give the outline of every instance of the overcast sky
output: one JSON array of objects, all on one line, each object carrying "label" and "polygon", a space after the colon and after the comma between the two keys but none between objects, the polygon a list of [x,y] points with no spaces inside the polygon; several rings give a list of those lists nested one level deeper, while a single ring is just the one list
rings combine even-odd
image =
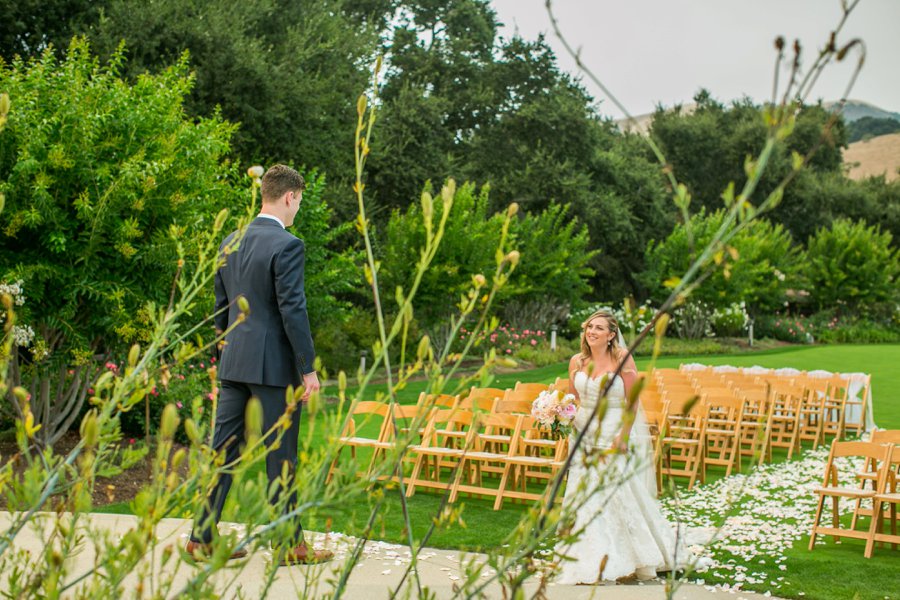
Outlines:
[{"label": "overcast sky", "polygon": [[[715,98],[726,102],[747,95],[758,102],[770,98],[775,54],[773,41],[780,33],[790,42],[799,37],[809,65],[841,16],[840,0],[554,0],[553,7],[563,33],[574,47],[581,46],[583,60],[634,116],[651,112],[657,104],[689,103],[701,86],[710,90]],[[866,64],[849,97],[900,113],[900,0],[862,0],[848,19],[838,43],[860,36],[867,45]],[[506,38],[516,32],[529,40],[544,32],[563,69],[575,72],[577,68],[552,31],[543,0],[491,0]],[[817,84],[813,99],[836,100],[841,96],[852,71],[850,65],[853,59],[830,67]],[[600,112],[618,119],[623,115],[588,81],[584,84],[600,103]]]}]

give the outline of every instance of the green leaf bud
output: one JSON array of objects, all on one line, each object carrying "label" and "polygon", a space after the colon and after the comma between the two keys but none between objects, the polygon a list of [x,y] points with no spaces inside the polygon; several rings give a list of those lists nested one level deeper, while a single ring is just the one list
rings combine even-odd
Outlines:
[{"label": "green leaf bud", "polygon": [[178,426],[180,419],[177,413],[176,407],[170,403],[164,408],[160,428],[160,435],[163,440],[171,440],[174,436],[176,430]]}]

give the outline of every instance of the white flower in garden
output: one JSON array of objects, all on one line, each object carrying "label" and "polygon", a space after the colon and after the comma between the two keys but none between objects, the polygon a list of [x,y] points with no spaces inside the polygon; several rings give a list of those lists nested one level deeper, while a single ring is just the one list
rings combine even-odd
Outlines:
[{"label": "white flower in garden", "polygon": [[[23,281],[19,280],[13,283],[0,283],[0,295],[9,295],[12,299],[14,306],[23,306],[25,301],[25,296],[23,292]],[[15,325],[12,329],[12,336],[13,342],[16,346],[27,347],[32,343],[35,337],[35,333],[31,327],[27,325]],[[0,323],[4,323],[6,316],[5,312],[0,312]]]}]

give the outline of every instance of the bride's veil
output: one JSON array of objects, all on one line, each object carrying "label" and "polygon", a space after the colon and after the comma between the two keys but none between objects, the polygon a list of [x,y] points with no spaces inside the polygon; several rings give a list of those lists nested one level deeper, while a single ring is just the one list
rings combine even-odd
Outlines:
[{"label": "bride's veil", "polygon": [[[630,435],[630,443],[636,468],[635,475],[647,488],[652,497],[656,497],[657,489],[654,460],[654,449],[648,423],[640,402],[635,404],[635,416]],[[621,348],[627,348],[622,332],[618,330],[618,343]]]}]

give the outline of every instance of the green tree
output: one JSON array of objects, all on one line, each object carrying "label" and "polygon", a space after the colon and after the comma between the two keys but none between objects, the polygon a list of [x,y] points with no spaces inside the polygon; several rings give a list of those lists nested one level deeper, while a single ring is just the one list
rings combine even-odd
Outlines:
[{"label": "green tree", "polygon": [[[753,221],[728,243],[738,257],[736,261],[729,261],[730,251],[723,249],[722,257],[733,264],[725,268],[719,268],[690,296],[696,300],[706,302],[715,307],[727,307],[735,303],[745,302],[753,313],[778,309],[787,299],[787,290],[796,289],[800,283],[800,249],[793,244],[790,234],[781,226],[762,219]],[[669,293],[663,286],[664,282],[683,273],[694,258],[696,250],[704,248],[722,224],[725,211],[721,210],[709,214],[702,211],[691,218],[691,225],[694,238],[692,247],[685,227],[678,227],[663,241],[651,243],[646,252],[647,269],[641,276],[657,301],[663,298]]]},{"label": "green tree", "polygon": [[847,126],[848,134],[848,143],[852,143],[858,141],[870,138],[893,133],[900,131],[900,120],[892,118],[881,118],[866,116],[852,122]]},{"label": "green tree", "polygon": [[180,244],[189,255],[196,227],[209,227],[219,210],[239,203],[231,182],[235,173],[225,159],[234,127],[219,118],[188,119],[181,104],[192,84],[184,60],[157,75],[142,76],[131,86],[120,78],[123,54],[115,54],[107,67],[91,56],[87,43],[75,40],[62,60],[48,49],[38,60],[17,60],[0,70],[0,87],[14,98],[7,129],[0,138],[0,190],[6,197],[6,208],[0,216],[0,280],[23,280],[28,301],[22,312],[39,337],[30,352],[21,356],[19,375],[29,383],[44,442],[51,443],[71,426],[85,399],[95,362],[146,336],[149,300],[163,306],[168,302]]},{"label": "green tree", "polygon": [[[573,304],[589,291],[588,279],[592,274],[589,264],[595,253],[588,248],[589,239],[586,229],[561,206],[551,206],[545,211],[528,213],[513,221],[510,231],[513,245],[519,250],[521,258],[509,282],[497,298],[499,306],[512,299],[523,301],[548,299],[563,304]],[[491,212],[488,188],[484,186],[480,192],[469,182],[458,189],[440,249],[421,283],[416,302],[416,316],[421,326],[430,329],[438,328],[471,284],[471,275],[479,273],[489,277],[496,265],[494,256],[504,215]],[[406,211],[394,210],[385,228],[381,248],[381,281],[384,289],[409,288],[419,253],[425,240],[422,224],[422,208],[414,203]],[[438,220],[442,209],[436,202],[434,220]]]},{"label": "green tree", "polygon": [[[722,206],[721,194],[731,181],[739,188],[747,181],[743,166],[746,157],[758,154],[764,144],[766,131],[762,109],[746,98],[727,107],[714,99],[708,91],[703,90],[694,97],[695,103],[692,113],[677,105],[672,111],[659,107],[654,115],[650,133],[659,144],[679,179],[687,185],[697,205],[713,212]],[[791,152],[805,155],[818,144],[832,115],[819,104],[801,108],[791,134],[771,157],[765,173],[758,186],[759,195],[767,195],[791,169]],[[840,173],[842,148],[846,146],[846,134],[839,119],[827,135],[809,163],[810,174]],[[793,186],[788,186],[782,206],[790,206],[799,213],[815,211],[813,207],[797,206],[808,202],[816,204],[819,199],[794,193]],[[793,229],[794,223],[783,221],[776,210],[771,217],[775,222],[781,222],[799,239],[806,239]]]},{"label": "green tree", "polygon": [[[150,9],[138,0],[112,0],[91,37],[102,55],[112,54],[123,39],[130,48],[125,73],[129,77],[166,68],[188,51],[197,82],[184,104],[191,115],[208,116],[219,110],[226,119],[241,125],[233,140],[235,153],[245,162],[296,162],[324,172],[334,181],[349,177],[352,169],[345,150],[349,142],[347,123],[353,122],[355,111],[354,98],[366,85],[378,44],[378,28],[394,2],[377,0],[361,4],[347,0],[318,0],[300,3],[287,0],[250,0],[238,3],[214,3],[197,0],[156,0]],[[374,10],[372,17],[360,12]]]},{"label": "green tree", "polygon": [[803,263],[805,274],[809,281],[813,304],[819,309],[841,306],[851,310],[865,312],[884,302],[896,302],[898,298],[898,278],[900,274],[900,251],[892,246],[892,235],[874,226],[869,226],[863,221],[854,222],[847,219],[837,219],[829,227],[819,229],[808,241]]},{"label": "green tree", "polygon": [[10,63],[17,54],[23,58],[38,56],[51,45],[58,50],[67,48],[72,37],[77,34],[82,33],[97,23],[100,15],[107,4],[106,0],[0,0],[0,15],[3,15],[3,26],[0,30],[0,56]]}]

